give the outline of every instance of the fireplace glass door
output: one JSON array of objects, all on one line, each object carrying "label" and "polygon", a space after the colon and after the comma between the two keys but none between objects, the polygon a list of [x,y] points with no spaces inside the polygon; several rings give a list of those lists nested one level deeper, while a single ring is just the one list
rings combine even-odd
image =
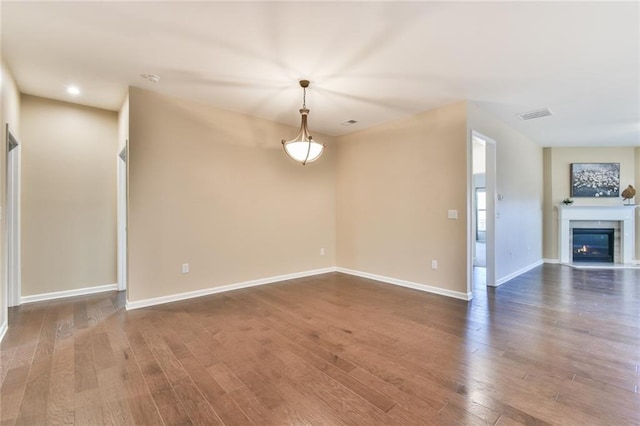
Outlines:
[{"label": "fireplace glass door", "polygon": [[573,262],[614,262],[614,229],[601,229],[573,228]]}]

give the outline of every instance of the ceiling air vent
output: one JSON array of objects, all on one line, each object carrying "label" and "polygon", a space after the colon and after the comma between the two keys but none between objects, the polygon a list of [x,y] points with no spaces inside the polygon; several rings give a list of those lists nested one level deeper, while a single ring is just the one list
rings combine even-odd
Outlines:
[{"label": "ceiling air vent", "polygon": [[519,118],[523,120],[528,120],[535,119],[552,115],[552,113],[549,109],[546,108],[524,113],[518,114]]}]

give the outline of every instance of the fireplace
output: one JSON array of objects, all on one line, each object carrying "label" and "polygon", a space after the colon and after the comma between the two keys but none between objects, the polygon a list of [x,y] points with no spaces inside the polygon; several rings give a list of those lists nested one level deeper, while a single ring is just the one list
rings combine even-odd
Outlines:
[{"label": "fireplace", "polygon": [[573,262],[607,262],[612,263],[614,260],[614,240],[615,230],[610,228],[573,228],[573,241],[572,245],[573,251]]},{"label": "fireplace", "polygon": [[[573,260],[572,228],[615,228],[614,247],[614,263],[633,265],[635,257],[635,209],[639,206],[633,205],[570,206],[558,205],[558,251],[560,264],[571,264]],[[595,226],[581,226],[584,221],[591,222]],[[615,222],[615,226],[609,226],[610,222]]]}]

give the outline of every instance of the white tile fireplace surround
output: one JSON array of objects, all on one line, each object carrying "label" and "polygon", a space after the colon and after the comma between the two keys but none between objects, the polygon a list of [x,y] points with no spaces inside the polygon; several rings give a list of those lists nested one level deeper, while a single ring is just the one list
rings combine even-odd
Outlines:
[{"label": "white tile fireplace surround", "polygon": [[[624,264],[630,265],[634,263],[635,249],[635,222],[634,213],[637,206],[633,205],[603,206],[570,206],[560,205],[558,208],[558,236],[560,263],[567,264],[572,262],[571,232],[572,226],[571,222],[582,221],[598,221],[619,222],[620,245],[619,245],[621,253],[617,257]],[[573,228],[579,228],[578,223],[574,223]]]}]

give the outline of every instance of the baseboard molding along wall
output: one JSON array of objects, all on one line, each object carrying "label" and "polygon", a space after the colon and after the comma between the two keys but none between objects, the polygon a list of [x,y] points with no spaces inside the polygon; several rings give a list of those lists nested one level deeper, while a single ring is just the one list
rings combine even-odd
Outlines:
[{"label": "baseboard molding along wall", "polygon": [[535,262],[508,275],[497,280],[495,287],[499,286],[517,277],[518,276],[523,274],[545,263],[542,259]]},{"label": "baseboard molding along wall", "polygon": [[544,260],[543,258],[543,262],[547,264],[558,264],[560,263],[559,259],[549,259],[545,258]]},{"label": "baseboard molding along wall", "polygon": [[2,341],[8,329],[8,323],[6,319],[0,326],[0,342]]},{"label": "baseboard molding along wall", "polygon": [[190,299],[203,296],[230,291],[240,289],[269,284],[277,282],[323,274],[336,271],[335,267],[326,268],[306,271],[254,280],[226,285],[187,292],[136,301],[126,301],[126,309],[131,310]]},{"label": "baseboard molding along wall", "polygon": [[[331,267],[271,277],[181,293],[136,301],[127,301],[125,309],[130,310],[185,300],[208,295],[283,281],[333,272],[338,272],[426,292],[468,301],[472,299],[472,293],[465,293],[380,275],[339,267]],[[20,297],[23,304],[69,297],[80,296],[118,290],[117,284],[105,285]],[[496,286],[500,285],[544,263],[559,263],[556,259],[543,259],[498,280]],[[0,341],[8,329],[6,322],[0,328]]]},{"label": "baseboard molding along wall", "polygon": [[126,306],[126,310],[131,310],[174,302],[240,289],[269,284],[282,281],[334,272],[338,272],[370,279],[426,292],[455,298],[467,301],[472,299],[472,294],[459,292],[417,283],[344,268],[336,267],[331,267],[320,269],[307,271],[277,276],[232,284],[198,290],[136,301],[127,301]]},{"label": "baseboard molding along wall", "polygon": [[468,301],[472,299],[472,293],[465,293],[441,288],[404,280],[379,275],[345,268],[337,267],[335,271],[342,273],[383,282],[386,283],[409,288],[426,292],[445,296]]},{"label": "baseboard molding along wall", "polygon": [[108,285],[103,285],[70,290],[40,294],[20,297],[21,304],[37,302],[77,296],[81,296],[117,290],[117,284],[106,284]]}]

